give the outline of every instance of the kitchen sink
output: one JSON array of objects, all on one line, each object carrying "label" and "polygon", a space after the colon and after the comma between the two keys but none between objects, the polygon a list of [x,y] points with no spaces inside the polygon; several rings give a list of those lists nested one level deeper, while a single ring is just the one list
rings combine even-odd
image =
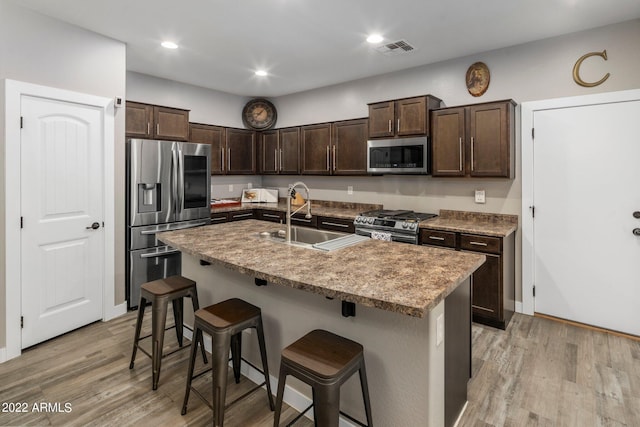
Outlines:
[{"label": "kitchen sink", "polygon": [[[312,249],[328,251],[351,245],[359,242],[363,240],[369,240],[366,237],[338,232],[314,229],[303,227],[291,226],[291,245],[304,247]],[[271,231],[267,231],[259,233],[259,237],[275,242],[287,244],[285,230]],[[337,241],[335,245],[328,245],[327,242],[331,242],[335,240]]]}]

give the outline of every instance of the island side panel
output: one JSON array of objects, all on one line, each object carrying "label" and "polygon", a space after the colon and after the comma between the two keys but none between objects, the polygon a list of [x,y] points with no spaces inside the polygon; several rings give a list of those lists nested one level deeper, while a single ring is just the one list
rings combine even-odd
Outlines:
[{"label": "island side panel", "polygon": [[[444,302],[440,303],[423,318],[418,318],[357,305],[355,317],[347,318],[341,317],[341,302],[303,291],[271,284],[265,287],[255,287],[253,278],[215,265],[201,266],[197,258],[183,253],[183,275],[196,281],[201,307],[234,297],[241,298],[261,308],[264,323],[270,373],[273,378],[277,377],[282,349],[311,330],[322,328],[359,342],[364,346],[365,356],[374,421],[375,425],[417,425],[431,427],[444,426],[444,344],[436,346],[436,318],[444,312]],[[365,419],[359,380],[356,374],[342,386],[341,393],[341,409],[359,419]],[[246,333],[243,342],[243,355],[254,364],[261,366],[255,335]],[[310,399],[311,391],[307,385],[289,377],[287,384]],[[185,320],[194,318],[185,303]]]}]

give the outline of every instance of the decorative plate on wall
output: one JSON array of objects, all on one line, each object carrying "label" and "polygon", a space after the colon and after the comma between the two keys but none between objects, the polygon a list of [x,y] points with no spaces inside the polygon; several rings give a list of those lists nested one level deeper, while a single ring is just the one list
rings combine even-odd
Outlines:
[{"label": "decorative plate on wall", "polygon": [[466,74],[466,85],[469,92],[472,96],[477,97],[483,95],[488,88],[490,80],[490,73],[487,65],[482,62],[476,62],[469,67]]}]

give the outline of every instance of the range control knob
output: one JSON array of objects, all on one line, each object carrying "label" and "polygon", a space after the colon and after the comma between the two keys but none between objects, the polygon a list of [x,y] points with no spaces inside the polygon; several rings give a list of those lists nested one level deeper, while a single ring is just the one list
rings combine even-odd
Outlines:
[{"label": "range control knob", "polygon": [[402,228],[407,229],[409,225],[407,222],[403,222],[402,224]]},{"label": "range control knob", "polygon": [[411,230],[415,230],[417,226],[417,224],[416,223],[412,223],[411,225],[410,223],[410,228]]}]

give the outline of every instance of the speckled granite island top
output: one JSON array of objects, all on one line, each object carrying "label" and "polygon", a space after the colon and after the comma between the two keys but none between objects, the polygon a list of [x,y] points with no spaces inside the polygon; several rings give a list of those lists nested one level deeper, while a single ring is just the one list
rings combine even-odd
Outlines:
[{"label": "speckled granite island top", "polygon": [[273,242],[258,236],[259,232],[280,230],[282,225],[256,220],[246,220],[162,233],[157,235],[160,240],[190,255],[269,282],[351,302],[416,317],[422,317],[448,295],[485,261],[485,256],[473,253],[457,252],[424,246],[369,240],[338,250],[326,252]]}]

